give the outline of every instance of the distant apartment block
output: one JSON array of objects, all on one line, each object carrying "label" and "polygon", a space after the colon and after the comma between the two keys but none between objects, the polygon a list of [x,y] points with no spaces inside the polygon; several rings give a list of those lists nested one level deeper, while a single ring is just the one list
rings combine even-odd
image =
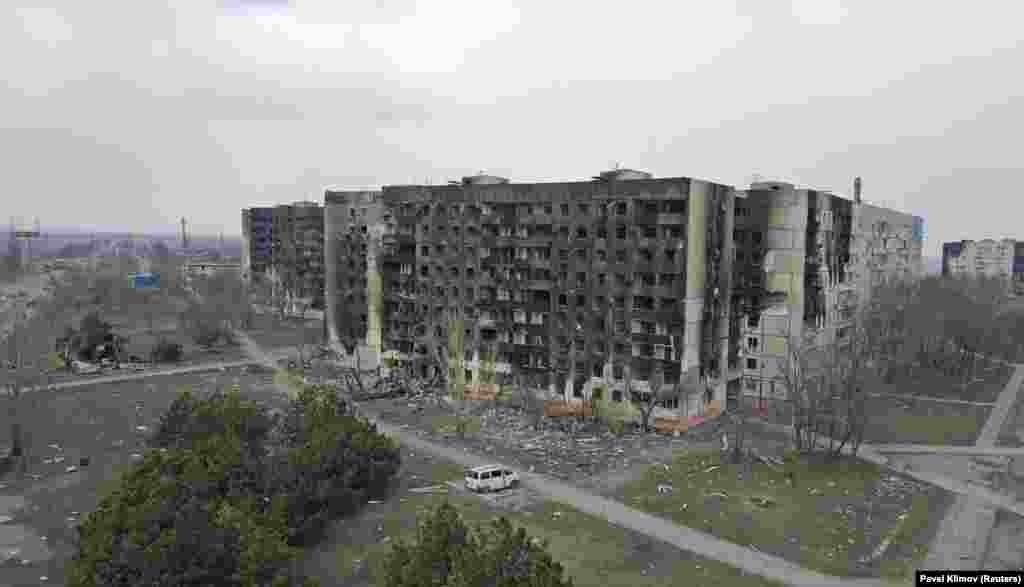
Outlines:
[{"label": "distant apartment block", "polygon": [[[465,326],[465,365],[469,382],[479,378],[481,350],[495,355],[497,372],[536,373],[549,378],[550,388],[573,398],[589,394],[596,382],[608,385],[611,397],[622,401],[626,378],[642,394],[656,372],[672,385],[682,378],[695,383],[702,399],[724,401],[728,385],[739,388],[738,340],[728,337],[739,317],[731,313],[733,190],[728,186],[686,177],[658,178],[633,170],[613,170],[586,181],[558,183],[513,183],[495,176],[474,176],[446,185],[387,186],[378,192],[326,192],[327,325],[332,337],[357,335],[383,357],[408,363],[426,371],[428,351],[446,342],[449,318],[461,317]],[[673,403],[660,409],[691,412],[702,408]]]},{"label": "distant apartment block", "polygon": [[922,245],[925,225],[920,217],[863,203],[857,193],[852,201],[828,192],[797,188],[791,184],[776,182],[754,183],[736,198],[736,296],[770,292],[759,311],[753,298],[739,302],[745,313],[739,332],[732,333],[741,339],[744,395],[766,401],[786,398],[782,370],[790,341],[813,345],[844,339],[858,306],[869,298],[873,287],[888,279],[917,280],[923,275]]},{"label": "distant apartment block", "polygon": [[985,277],[1006,279],[1008,286],[1020,290],[1024,284],[1024,242],[1005,238],[1000,240],[986,239],[977,241],[967,240],[943,243],[942,275],[949,277]]},{"label": "distant apartment block", "polygon": [[247,280],[256,275],[265,275],[270,267],[273,249],[273,208],[267,207],[255,207],[242,210],[242,248],[241,255],[242,277]]},{"label": "distant apartment block", "polygon": [[300,303],[319,309],[323,304],[324,282],[324,208],[315,202],[298,202],[293,204],[276,206],[272,209],[271,254],[268,274],[274,287],[274,295],[283,297],[291,311]]}]

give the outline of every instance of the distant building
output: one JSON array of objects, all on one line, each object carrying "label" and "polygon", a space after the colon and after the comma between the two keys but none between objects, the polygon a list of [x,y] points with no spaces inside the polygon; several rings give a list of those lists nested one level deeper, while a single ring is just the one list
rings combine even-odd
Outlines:
[{"label": "distant building", "polygon": [[975,277],[980,276],[1010,278],[1014,273],[1015,260],[1018,250],[1016,241],[1008,238],[999,240],[985,239],[977,241],[967,240],[957,242],[943,243],[943,276],[956,276]]},{"label": "distant building", "polygon": [[273,208],[267,207],[255,207],[242,210],[242,238],[241,259],[243,279],[247,280],[256,275],[264,275],[270,267],[273,250]]},{"label": "distant building", "polygon": [[317,310],[323,307],[324,279],[323,247],[324,243],[324,209],[317,202],[298,202],[288,205],[278,205],[272,211],[270,277],[274,287],[275,296],[283,296],[293,311],[295,303],[302,302]]},{"label": "distant building", "polygon": [[1008,287],[1017,290],[1024,290],[1024,242],[1006,238],[1000,240],[986,239],[976,241],[968,240],[943,243],[942,275],[949,277],[984,277],[1005,279]]}]

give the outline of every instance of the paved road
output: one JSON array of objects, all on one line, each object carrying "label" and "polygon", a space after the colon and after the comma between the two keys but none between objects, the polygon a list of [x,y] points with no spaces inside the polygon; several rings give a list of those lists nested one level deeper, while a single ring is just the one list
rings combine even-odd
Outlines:
[{"label": "paved road", "polygon": [[1018,365],[1010,380],[998,398],[995,406],[980,433],[976,445],[986,447],[994,446],[1000,431],[1017,397],[1017,393],[1024,381],[1024,365]]},{"label": "paved road", "polygon": [[904,400],[927,401],[942,403],[948,403],[964,405],[970,405],[986,407],[991,407],[997,404],[993,402],[981,402],[946,398],[931,396],[914,395],[895,393],[881,393],[875,392],[866,394],[871,397],[895,398]]},{"label": "paved road", "polygon": [[878,453],[925,454],[975,455],[980,456],[1024,456],[1024,447],[965,446],[933,445],[907,444],[872,444],[872,449]]},{"label": "paved road", "polygon": [[[985,560],[989,537],[995,522],[995,511],[993,502],[983,499],[976,490],[959,496],[947,513],[925,560],[924,568],[977,570]],[[1016,365],[1014,374],[1000,395],[976,442],[976,447],[993,450],[996,439],[1024,381],[1024,365]],[[1021,507],[1009,508],[1021,515]]]},{"label": "paved road", "polygon": [[38,387],[27,391],[38,391],[43,389],[64,390],[105,383],[115,383],[156,377],[205,372],[216,370],[234,368],[265,363],[273,368],[277,367],[276,361],[284,357],[268,353],[269,362],[259,359],[250,359],[234,361],[224,361],[210,362],[166,369],[93,377],[85,377],[71,381],[55,383],[45,387]]}]

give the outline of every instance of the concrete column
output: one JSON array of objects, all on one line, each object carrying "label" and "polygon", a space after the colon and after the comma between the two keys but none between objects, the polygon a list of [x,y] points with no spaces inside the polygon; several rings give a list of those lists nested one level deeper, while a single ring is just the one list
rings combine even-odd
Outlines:
[{"label": "concrete column", "polygon": [[337,271],[338,263],[342,260],[338,259],[337,236],[341,233],[347,212],[347,206],[342,203],[336,203],[327,198],[324,210],[324,258],[325,292],[325,316],[328,344],[335,347],[340,344],[340,339],[337,329],[337,306],[338,302]]},{"label": "concrete column", "polygon": [[375,364],[379,364],[381,356],[383,340],[382,336],[383,322],[383,281],[378,265],[384,233],[384,226],[378,222],[368,226],[367,251],[367,325],[366,344],[374,358]]},{"label": "concrete column", "polygon": [[720,350],[719,363],[722,375],[721,379],[714,391],[714,398],[724,408],[726,404],[726,397],[730,371],[728,362],[730,342],[729,335],[729,329],[731,310],[731,292],[733,276],[733,259],[734,243],[732,236],[734,226],[735,194],[732,189],[721,197],[725,212],[713,211],[715,214],[724,213],[723,232],[724,243],[720,271],[722,277],[719,295],[721,314],[718,336],[722,346]]},{"label": "concrete column", "polygon": [[242,209],[241,262],[241,271],[243,280],[246,284],[250,281],[252,268],[251,257],[251,215],[248,209]]},{"label": "concrete column", "polygon": [[706,276],[705,264],[707,251],[706,228],[708,217],[707,203],[710,186],[703,181],[692,180],[689,187],[688,205],[685,296],[684,301],[684,328],[681,372],[700,366],[701,324]]}]

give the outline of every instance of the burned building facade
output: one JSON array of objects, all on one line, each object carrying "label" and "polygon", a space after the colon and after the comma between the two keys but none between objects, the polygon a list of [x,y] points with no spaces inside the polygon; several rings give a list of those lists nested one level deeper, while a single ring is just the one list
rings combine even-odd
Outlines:
[{"label": "burned building facade", "polygon": [[473,176],[445,186],[387,186],[380,192],[329,192],[326,196],[328,314],[336,332],[352,329],[388,358],[429,370],[429,357],[446,344],[453,320],[464,328],[464,366],[471,381],[478,377],[483,353],[493,358],[496,372],[531,373],[547,378],[551,387],[571,397],[585,395],[596,381],[609,386],[612,397],[622,397],[627,379],[642,393],[656,373],[670,384],[684,379],[711,391],[705,398],[724,400],[729,358],[739,352],[730,346],[732,265],[733,190],[728,186],[690,178],[654,178],[643,172],[616,169],[587,181],[560,183],[514,183],[492,176]]},{"label": "burned building facade", "polygon": [[359,344],[371,346],[379,356],[381,349],[381,296],[379,264],[384,210],[381,191],[331,191],[325,192],[324,227],[326,321],[329,340],[349,347]]},{"label": "burned building facade", "polygon": [[743,374],[743,393],[763,401],[786,399],[782,370],[790,342],[814,345],[845,338],[857,310],[880,282],[891,279],[915,280],[922,276],[923,219],[915,216],[861,202],[857,187],[852,201],[828,192],[799,188],[784,182],[760,182],[737,194],[733,239],[736,245],[734,307],[744,318],[732,334],[738,337]]},{"label": "burned building facade", "polygon": [[243,279],[248,280],[257,275],[265,275],[271,264],[273,251],[273,208],[267,207],[255,207],[242,210],[242,244],[241,255],[242,275]]},{"label": "burned building facade", "polygon": [[280,205],[273,208],[271,233],[272,249],[269,275],[273,284],[275,297],[283,298],[292,310],[299,303],[318,309],[324,304],[324,209],[317,202],[297,202],[289,205]]}]

